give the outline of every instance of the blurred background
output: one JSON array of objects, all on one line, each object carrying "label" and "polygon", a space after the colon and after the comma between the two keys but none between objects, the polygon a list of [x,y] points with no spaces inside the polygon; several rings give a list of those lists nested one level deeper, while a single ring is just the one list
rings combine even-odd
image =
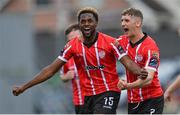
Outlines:
[{"label": "blurred background", "polygon": [[[91,6],[97,8],[99,15],[99,21],[98,30],[114,37],[117,37],[123,33],[120,26],[120,18],[122,10],[129,7],[133,7],[141,9],[144,15],[144,31],[154,38],[160,49],[161,64],[159,70],[159,77],[164,91],[170,83],[176,78],[176,75],[180,74],[180,6],[180,0],[0,0],[0,114],[33,114],[46,113],[50,114],[57,113],[57,114],[74,113],[74,110],[72,100],[71,83],[63,83],[60,79],[58,73],[51,79],[39,85],[34,87],[17,97],[13,96],[11,92],[12,85],[20,85],[32,79],[34,75],[38,72],[45,66],[49,64],[59,55],[61,50],[65,44],[64,29],[70,24],[77,22],[77,18],[76,15],[79,9],[86,6]],[[180,92],[179,90],[175,92],[173,101],[165,104],[164,113],[180,113]],[[127,113],[127,98],[126,91],[123,90],[119,104],[118,110],[118,114]],[[124,76],[124,69],[120,63],[118,63],[117,69],[120,76]]]}]

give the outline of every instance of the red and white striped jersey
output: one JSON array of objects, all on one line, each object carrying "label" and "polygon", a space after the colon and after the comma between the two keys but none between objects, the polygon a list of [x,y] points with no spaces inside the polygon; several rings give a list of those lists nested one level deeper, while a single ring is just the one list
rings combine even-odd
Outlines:
[{"label": "red and white striped jersey", "polygon": [[[128,102],[131,103],[140,102],[147,99],[155,97],[161,96],[163,93],[158,76],[158,68],[160,63],[159,54],[159,49],[156,44],[154,40],[149,36],[148,37],[146,33],[143,38],[134,44],[131,43],[126,35],[120,36],[118,40],[122,47],[125,48],[126,52],[131,59],[135,62],[141,67],[145,67],[143,68],[154,70],[155,72],[152,83],[149,85],[145,87],[141,88],[137,88],[128,90]],[[137,76],[130,72],[126,69],[127,82],[131,83],[137,80]]]},{"label": "red and white striped jersey", "polygon": [[67,72],[72,70],[73,72],[74,70],[75,75],[74,73],[74,78],[72,80],[73,97],[73,101],[74,105],[83,105],[84,103],[84,99],[82,87],[81,87],[78,74],[76,66],[74,62],[74,59],[72,58],[62,67],[61,72],[61,74],[66,74]]},{"label": "red and white striped jersey", "polygon": [[117,58],[119,60],[126,54],[122,47],[119,44],[116,39],[102,33],[98,32],[97,39],[97,41],[90,47],[89,48],[85,45],[77,38],[72,39],[71,41],[67,43],[63,50],[61,55],[58,58],[66,62],[72,57],[73,57],[76,65],[80,80],[84,93],[85,97],[86,96],[96,95],[107,91],[115,91],[120,92],[120,91],[117,86],[118,80],[118,75],[116,69],[116,62]]}]

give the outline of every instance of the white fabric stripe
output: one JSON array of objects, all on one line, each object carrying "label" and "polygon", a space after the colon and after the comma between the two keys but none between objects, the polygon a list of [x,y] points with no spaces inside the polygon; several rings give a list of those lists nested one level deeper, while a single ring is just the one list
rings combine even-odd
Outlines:
[{"label": "white fabric stripe", "polygon": [[[137,58],[139,49],[142,43],[138,45],[136,49],[135,61],[137,64]],[[142,90],[142,88],[139,88],[139,94],[141,101],[143,101]]]},{"label": "white fabric stripe", "polygon": [[144,100],[142,94],[142,88],[139,88],[139,93],[141,101],[143,101]]},{"label": "white fabric stripe", "polygon": [[145,68],[149,66],[148,65],[150,60],[150,50],[148,50],[148,60],[147,60]]},{"label": "white fabric stripe", "polygon": [[118,39],[117,37],[117,41],[121,40],[122,38],[123,37],[119,37]]},{"label": "white fabric stripe", "polygon": [[[104,73],[102,70],[102,68],[100,68],[101,75],[103,79],[104,83],[105,86],[107,91],[109,91],[109,88],[107,83],[106,80]],[[100,61],[98,52],[97,43],[96,41],[95,46],[96,57],[97,61],[99,67],[100,65]]]},{"label": "white fabric stripe", "polygon": [[158,70],[152,67],[148,67],[150,66],[146,67],[145,68],[145,69],[149,69],[155,71],[156,71]]},{"label": "white fabric stripe", "polygon": [[111,43],[112,46],[118,55],[118,60],[120,60],[123,56],[128,55],[126,53],[120,54],[120,53],[117,48],[116,46],[113,45],[115,44]]},{"label": "white fabric stripe", "polygon": [[72,46],[69,46],[63,53],[62,57],[64,57],[66,53]]},{"label": "white fabric stripe", "polygon": [[[130,91],[130,103],[133,103],[132,98],[133,100],[133,92],[132,94],[133,90],[134,89],[129,89]],[[128,41],[128,44],[126,48],[126,52],[128,56],[128,52],[129,46],[130,45]],[[130,80],[127,82],[130,83]]]},{"label": "white fabric stripe", "polygon": [[132,98],[133,100],[133,92],[132,94],[133,90],[134,89],[130,90],[130,96],[131,94],[130,101],[132,103],[133,103]]},{"label": "white fabric stripe", "polygon": [[148,50],[148,60],[146,64],[145,68],[148,69],[155,71],[157,71],[157,69],[149,66],[148,65],[150,61],[151,56],[151,52],[152,51]]},{"label": "white fabric stripe", "polygon": [[62,56],[58,56],[58,58],[65,62],[67,62],[67,61],[64,57],[66,53],[71,47],[70,45],[65,51],[64,51]]},{"label": "white fabric stripe", "polygon": [[[87,71],[88,76],[90,80],[91,86],[92,87],[93,95],[96,95],[95,88],[94,87],[93,81],[90,75],[89,70],[86,70]],[[83,58],[84,59],[85,67],[87,67],[87,61],[86,61],[86,57],[85,57],[85,50],[83,45],[83,43],[81,43],[82,44]],[[87,69],[85,68],[85,69]]]},{"label": "white fabric stripe", "polygon": [[75,79],[77,86],[78,92],[78,96],[80,105],[84,104],[82,102],[82,97],[81,88],[79,80],[78,72],[76,66],[75,62],[74,65],[74,69],[75,75]]},{"label": "white fabric stripe", "polygon": [[77,87],[78,89],[78,93],[79,101],[80,105],[83,105],[82,99],[82,95],[81,91],[80,87],[81,89],[79,80],[80,79],[76,80]]},{"label": "white fabric stripe", "polygon": [[78,73],[75,62],[74,64],[74,68],[75,76],[78,76]]},{"label": "white fabric stripe", "polygon": [[142,44],[139,44],[136,49],[135,61],[137,64],[137,61],[138,51],[141,45]]},{"label": "white fabric stripe", "polygon": [[61,61],[67,62],[67,60],[61,56],[58,56],[58,59],[63,60]]},{"label": "white fabric stripe", "polygon": [[128,49],[130,44],[128,43],[127,47],[126,48],[126,54],[128,54]]}]

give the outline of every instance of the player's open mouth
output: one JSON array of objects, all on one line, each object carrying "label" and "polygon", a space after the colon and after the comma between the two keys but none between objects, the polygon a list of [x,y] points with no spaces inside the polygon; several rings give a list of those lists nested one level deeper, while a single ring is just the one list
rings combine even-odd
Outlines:
[{"label": "player's open mouth", "polygon": [[85,34],[89,34],[91,31],[91,29],[89,28],[85,28],[83,29]]},{"label": "player's open mouth", "polygon": [[124,32],[128,32],[130,30],[128,28],[124,28]]}]

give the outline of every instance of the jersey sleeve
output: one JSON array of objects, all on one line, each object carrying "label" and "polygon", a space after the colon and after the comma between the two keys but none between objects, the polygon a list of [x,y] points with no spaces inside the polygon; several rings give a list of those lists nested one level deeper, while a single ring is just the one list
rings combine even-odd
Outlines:
[{"label": "jersey sleeve", "polygon": [[73,55],[73,47],[72,49],[73,45],[72,41],[71,41],[66,44],[58,57],[59,59],[65,62],[67,62]]},{"label": "jersey sleeve", "polygon": [[144,59],[146,59],[145,62],[145,67],[146,69],[150,69],[156,71],[157,71],[157,70],[159,66],[160,61],[159,54],[159,50],[156,48],[148,48],[147,50],[146,48],[145,54],[144,54],[146,58]]},{"label": "jersey sleeve", "polygon": [[113,51],[117,59],[120,60],[123,56],[127,55],[126,51],[124,49],[119,43],[117,40],[114,40],[111,44]]},{"label": "jersey sleeve", "polygon": [[117,39],[117,40],[119,43],[127,53],[127,47],[128,43],[127,45],[128,42],[126,38],[124,37],[126,36],[119,36]]}]

